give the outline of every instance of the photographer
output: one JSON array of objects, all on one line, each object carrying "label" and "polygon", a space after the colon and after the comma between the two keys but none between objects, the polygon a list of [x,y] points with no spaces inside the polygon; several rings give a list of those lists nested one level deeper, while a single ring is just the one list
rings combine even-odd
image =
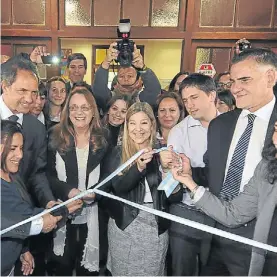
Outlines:
[{"label": "photographer", "polygon": [[[145,66],[142,55],[141,55],[139,50],[134,44],[134,50],[133,55],[132,66],[126,67],[119,66],[118,73],[116,83],[113,88],[115,90],[121,93],[126,94],[131,94],[132,98],[138,100],[142,102],[148,102],[151,106],[155,105],[156,99],[161,90],[160,84],[156,76],[153,71]],[[108,87],[108,80],[109,68],[112,61],[117,59],[119,52],[116,48],[117,44],[116,42],[112,43],[107,51],[107,55],[105,59],[95,74],[95,78],[93,88],[94,93],[97,98],[102,102],[107,103],[111,98],[113,93]]]}]

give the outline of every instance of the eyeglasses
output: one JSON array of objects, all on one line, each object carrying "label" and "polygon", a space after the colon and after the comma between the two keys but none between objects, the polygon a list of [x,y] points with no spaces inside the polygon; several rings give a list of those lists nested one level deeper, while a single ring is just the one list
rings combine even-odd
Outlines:
[{"label": "eyeglasses", "polygon": [[222,89],[230,89],[232,85],[232,82],[224,83],[219,82],[217,85],[217,88]]},{"label": "eyeglasses", "polygon": [[85,112],[89,112],[92,108],[91,106],[82,106],[80,107],[76,105],[71,105],[73,106],[69,106],[69,111],[72,112],[76,112],[80,110],[85,113]]}]

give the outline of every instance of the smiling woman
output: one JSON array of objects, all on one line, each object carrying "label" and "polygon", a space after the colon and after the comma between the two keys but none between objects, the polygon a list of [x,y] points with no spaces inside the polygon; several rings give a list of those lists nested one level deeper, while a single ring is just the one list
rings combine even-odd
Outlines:
[{"label": "smiling woman", "polygon": [[[1,120],[1,143],[0,147],[1,165],[0,172],[1,170],[1,228],[5,229],[6,228],[27,218],[37,214],[44,210],[40,208],[34,208],[29,195],[26,190],[24,185],[18,175],[15,179],[13,174],[18,173],[19,165],[23,157],[23,136],[21,126],[17,123],[6,120]],[[56,227],[57,219],[48,214],[39,219],[10,231],[1,237],[1,275],[6,276],[12,273],[16,261],[20,256],[23,246],[24,239],[32,235],[36,235],[42,232],[49,232]],[[22,266],[21,269],[25,275],[32,274],[35,265],[33,257],[29,251],[27,251],[21,255]]]},{"label": "smiling woman", "polygon": [[[102,128],[98,111],[95,100],[91,92],[85,88],[81,89],[76,88],[69,94],[61,115],[61,121],[51,129],[49,136],[49,145],[47,169],[47,174],[51,184],[54,195],[59,199],[66,200],[93,186],[99,181],[100,177],[101,162],[107,150],[106,135]],[[74,270],[76,270],[76,275],[90,275],[92,271],[99,272],[99,228],[98,205],[94,193],[85,199],[74,201],[77,211],[73,219],[67,222],[66,226],[57,231],[57,235],[54,241],[53,251],[50,259],[54,268],[56,275],[64,275],[71,276]]]},{"label": "smiling woman", "polygon": [[[150,275],[157,276],[165,274],[165,259],[168,246],[168,235],[167,230],[169,222],[160,218],[156,218],[150,214],[109,199],[105,203],[111,217],[108,226],[108,240],[109,248],[108,263],[107,267],[111,272],[113,276],[127,275],[131,276],[135,276],[139,275],[146,276]],[[124,125],[122,147],[116,147],[110,156],[109,162],[106,172],[110,173],[136,153],[139,149],[145,149],[144,153],[141,155],[137,161],[108,183],[102,189],[109,191],[117,195],[133,202],[142,204],[163,211],[167,211],[169,202],[171,198],[167,199],[163,191],[156,190],[161,180],[161,174],[159,171],[159,162],[152,149],[154,147],[156,132],[156,121],[151,107],[148,103],[142,102],[134,104],[128,109]],[[170,196],[180,202],[182,195],[176,192]]]}]

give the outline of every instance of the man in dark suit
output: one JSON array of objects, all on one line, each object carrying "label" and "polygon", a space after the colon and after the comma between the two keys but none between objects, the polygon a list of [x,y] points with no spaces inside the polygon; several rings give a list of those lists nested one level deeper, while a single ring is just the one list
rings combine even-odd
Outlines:
[{"label": "man in dark suit", "polygon": [[[212,121],[209,126],[208,133],[208,147],[204,158],[209,186],[210,191],[214,194],[226,200],[230,200],[241,192],[244,186],[251,178],[258,163],[260,163],[263,146],[271,141],[274,124],[277,119],[277,106],[275,97],[273,91],[273,87],[276,81],[277,75],[277,55],[270,50],[258,49],[248,49],[233,58],[231,72],[232,92],[236,100],[238,109],[221,115]],[[230,240],[214,236],[211,241],[211,250],[207,265],[203,269],[201,275],[247,275],[251,256],[251,248],[242,244],[234,242]],[[217,228],[246,237],[252,238],[255,223],[254,220],[238,228],[233,229],[227,228],[218,223],[215,224]],[[193,168],[193,175],[196,181],[200,183],[206,181],[203,177],[203,169],[197,168]]]},{"label": "man in dark suit", "polygon": [[38,77],[35,65],[30,61],[26,59],[18,57],[14,57],[5,63],[1,65],[2,95],[0,98],[0,109],[1,119],[8,119],[16,121],[22,125],[24,138],[24,157],[19,170],[20,175],[26,185],[28,190],[36,201],[40,207],[50,208],[56,203],[45,174],[46,158],[46,149],[47,145],[46,140],[46,133],[44,125],[33,116],[28,114],[29,111],[37,96],[38,90]]},{"label": "man in dark suit", "polygon": [[[5,63],[1,65],[2,94],[0,98],[0,111],[1,119],[7,119],[16,121],[22,125],[24,138],[23,158],[19,170],[19,175],[26,186],[27,191],[31,194],[33,202],[37,206],[45,208],[49,208],[57,203],[52,193],[45,173],[47,148],[46,133],[44,125],[33,116],[28,113],[37,96],[38,90],[38,77],[36,67],[31,61],[21,57],[16,56]],[[30,245],[30,249],[38,249],[33,253],[37,267],[36,269],[41,269],[39,275],[44,275],[44,243],[47,238],[40,235],[32,238]],[[36,258],[36,253],[42,253],[43,258]],[[49,239],[46,243],[49,245]]]}]

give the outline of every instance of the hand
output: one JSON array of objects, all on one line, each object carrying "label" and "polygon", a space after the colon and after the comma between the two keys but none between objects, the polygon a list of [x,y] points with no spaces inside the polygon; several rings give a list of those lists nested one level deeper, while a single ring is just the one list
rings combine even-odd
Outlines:
[{"label": "hand", "polygon": [[103,63],[102,62],[102,67],[105,69],[109,69],[110,64],[112,61],[117,59],[119,52],[115,47],[117,46],[117,42],[113,42],[115,43],[112,43],[107,51],[107,54],[105,59]]},{"label": "hand", "polygon": [[30,60],[34,63],[43,63],[41,57],[41,56],[45,56],[50,55],[50,54],[46,52],[46,47],[44,46],[37,46],[37,48],[36,46],[30,55]]},{"label": "hand", "polygon": [[160,154],[160,161],[163,169],[169,169],[173,167],[179,167],[181,166],[180,162],[180,158],[178,154],[177,154],[173,151],[173,147],[171,146],[169,146],[169,150],[161,151]]},{"label": "hand", "polygon": [[69,213],[70,214],[71,214],[82,208],[83,204],[83,201],[79,199],[77,200],[76,200],[67,205],[66,205],[68,209]]},{"label": "hand", "polygon": [[146,167],[147,163],[148,163],[152,160],[154,152],[152,149],[153,148],[148,147],[150,148],[146,148],[144,152],[137,160],[137,166],[139,171],[142,172],[145,168],[146,170]]},{"label": "hand", "polygon": [[88,194],[83,197],[82,198],[83,201],[87,204],[91,204],[95,199],[95,193],[90,193]]},{"label": "hand", "polygon": [[143,69],[144,65],[144,61],[139,49],[138,50],[135,44],[134,47],[133,58],[132,62],[133,66],[138,69]]},{"label": "hand", "polygon": [[185,185],[185,187],[190,188],[188,189],[192,190],[197,186],[195,182],[194,182],[192,178],[192,174],[191,169],[190,162],[189,158],[184,155],[185,154],[180,154],[180,156],[182,160],[182,167],[173,167],[171,170],[172,176],[173,174],[174,179]]},{"label": "hand", "polygon": [[51,231],[56,228],[57,224],[57,222],[61,220],[62,218],[62,216],[59,216],[55,217],[50,214],[46,214],[42,217],[43,219],[43,226],[42,231],[43,233],[47,233]]},{"label": "hand", "polygon": [[72,189],[71,189],[68,195],[68,197],[69,199],[74,197],[80,193],[81,191],[78,189],[74,188]]},{"label": "hand", "polygon": [[49,201],[46,206],[46,209],[49,209],[53,207],[54,205],[62,203],[58,201],[52,201],[54,200],[50,201]]},{"label": "hand", "polygon": [[22,264],[21,269],[21,270],[23,273],[23,275],[30,275],[32,274],[35,267],[34,256],[33,258],[32,254],[28,251],[23,254],[20,255],[20,260]]}]

